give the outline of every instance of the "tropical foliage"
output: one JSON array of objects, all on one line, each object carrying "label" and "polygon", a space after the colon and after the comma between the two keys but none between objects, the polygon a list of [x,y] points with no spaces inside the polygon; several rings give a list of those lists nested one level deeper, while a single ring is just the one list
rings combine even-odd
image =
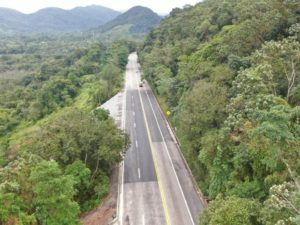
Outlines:
[{"label": "tropical foliage", "polygon": [[[38,42],[32,41],[34,48],[33,54],[26,51],[26,45],[16,41],[17,46],[23,45],[25,49],[22,55],[11,51],[4,51],[0,59],[0,66],[4,74],[0,78],[0,215],[0,224],[45,224],[49,225],[64,224],[80,224],[78,217],[79,213],[89,210],[99,204],[107,194],[111,170],[120,159],[120,153],[125,147],[125,136],[116,126],[106,111],[94,109],[111,97],[121,89],[124,70],[129,52],[133,50],[134,44],[127,42],[118,42],[105,46],[100,43],[74,48],[74,43],[65,46],[66,49],[59,49],[53,54],[45,54],[44,47],[51,43],[55,49],[61,42],[45,38],[45,45],[40,46]],[[9,49],[10,45],[2,47]],[[42,53],[36,57],[36,52]],[[9,41],[21,40],[17,38]]]},{"label": "tropical foliage", "polygon": [[187,5],[184,9],[174,9],[168,17],[161,22],[160,26],[149,33],[139,53],[144,71],[145,78],[149,81],[165,108],[172,112],[171,121],[177,132],[184,153],[201,189],[211,202],[200,220],[201,225],[232,224],[299,224],[300,208],[299,202],[300,156],[299,116],[300,60],[300,5],[299,1],[265,0],[248,1],[244,0],[206,0],[192,7]]}]

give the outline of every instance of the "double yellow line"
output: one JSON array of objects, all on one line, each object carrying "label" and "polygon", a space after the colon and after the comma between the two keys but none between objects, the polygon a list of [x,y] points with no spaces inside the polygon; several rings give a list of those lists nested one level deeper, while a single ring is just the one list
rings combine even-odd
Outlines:
[{"label": "double yellow line", "polygon": [[[165,216],[166,222],[167,225],[171,225],[171,222],[169,210],[167,205],[165,193],[160,174],[158,166],[156,159],[155,147],[153,145],[147,120],[145,111],[144,106],[139,88],[138,91],[141,104],[144,120],[146,125],[146,129],[150,145],[151,152],[152,154],[155,172],[157,176],[157,180],[161,197]],[[135,74],[134,76],[138,87],[138,82]]]}]

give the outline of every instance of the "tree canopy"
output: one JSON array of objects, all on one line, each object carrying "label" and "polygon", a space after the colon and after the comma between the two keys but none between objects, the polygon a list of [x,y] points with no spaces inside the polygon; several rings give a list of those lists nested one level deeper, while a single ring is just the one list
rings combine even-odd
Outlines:
[{"label": "tree canopy", "polygon": [[300,68],[299,64],[300,44],[299,39],[300,1],[262,0],[249,1],[245,0],[205,0],[193,6],[182,9],[174,9],[169,16],[162,20],[161,24],[150,32],[139,52],[145,77],[149,82],[166,110],[172,111],[170,119],[177,132],[183,152],[201,189],[210,201],[209,207],[200,219],[201,224],[299,224],[299,201],[300,148],[299,125],[299,93],[300,81],[299,76]]},{"label": "tree canopy", "polygon": [[[4,73],[0,78],[0,224],[20,224],[33,225],[40,224],[55,225],[60,224],[70,225],[80,224],[79,214],[93,208],[101,203],[108,193],[109,183],[109,176],[113,167],[121,160],[120,153],[125,149],[125,134],[117,126],[106,111],[94,109],[116,94],[122,87],[123,75],[128,55],[134,49],[134,44],[126,41],[120,41],[106,45],[95,43],[73,49],[73,47],[62,53],[63,50],[57,50],[56,55],[49,54],[36,57],[31,53],[26,52],[26,45],[22,56],[12,52],[4,53],[0,58],[0,68]],[[37,51],[45,54],[43,47],[39,46],[39,42],[32,41]],[[29,64],[34,57],[34,64],[26,69],[20,70],[24,63]],[[54,49],[62,43],[51,40]],[[9,41],[19,43],[18,37]],[[47,46],[49,40],[41,38]],[[2,45],[0,49],[8,47]],[[9,62],[11,66],[4,66]]]}]

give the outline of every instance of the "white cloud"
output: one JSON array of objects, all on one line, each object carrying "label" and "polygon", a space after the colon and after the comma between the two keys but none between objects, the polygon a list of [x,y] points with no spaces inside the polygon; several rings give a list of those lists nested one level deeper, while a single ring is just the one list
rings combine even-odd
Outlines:
[{"label": "white cloud", "polygon": [[165,1],[159,0],[129,0],[125,1],[119,0],[0,0],[0,7],[5,7],[15,9],[22,12],[27,13],[31,13],[36,11],[42,8],[51,7],[57,7],[66,9],[70,9],[79,6],[85,6],[94,4],[108,7],[117,10],[121,11],[125,11],[133,6],[140,5],[148,7],[152,9],[156,12],[161,14],[165,14],[170,12],[173,8],[178,7],[182,7],[187,4],[193,5],[201,0],[163,0]]}]

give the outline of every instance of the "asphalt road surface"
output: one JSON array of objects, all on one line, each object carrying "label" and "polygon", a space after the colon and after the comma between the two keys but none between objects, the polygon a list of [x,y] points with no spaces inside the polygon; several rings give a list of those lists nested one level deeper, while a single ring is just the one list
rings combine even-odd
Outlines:
[{"label": "asphalt road surface", "polygon": [[199,196],[180,154],[177,146],[171,134],[163,114],[161,112],[156,99],[146,82],[142,87],[139,86],[141,79],[141,73],[136,52],[129,56],[126,72],[123,111],[123,127],[130,136],[131,145],[126,153],[121,172],[122,176],[120,188],[119,205],[119,224],[124,225],[194,225],[198,224],[199,216],[205,205]]}]

